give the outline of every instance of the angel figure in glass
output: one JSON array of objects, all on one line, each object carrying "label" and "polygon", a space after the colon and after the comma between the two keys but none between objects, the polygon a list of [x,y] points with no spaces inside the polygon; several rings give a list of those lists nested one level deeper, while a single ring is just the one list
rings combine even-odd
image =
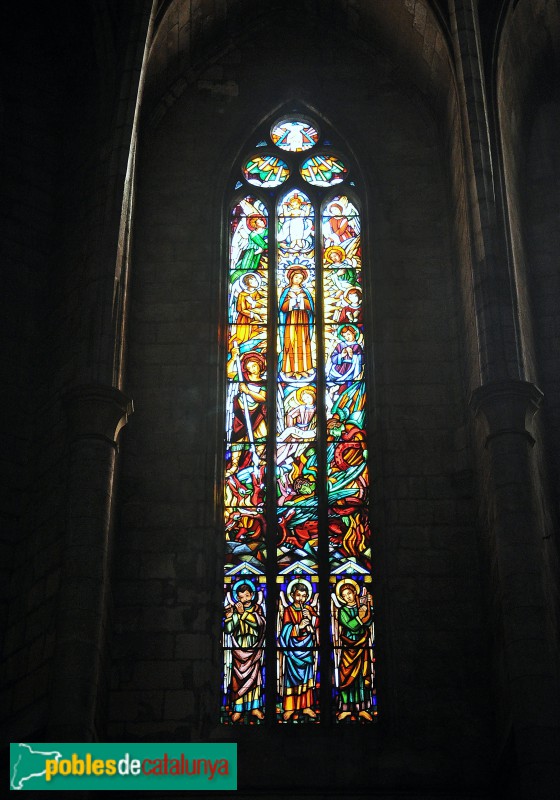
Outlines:
[{"label": "angel figure in glass", "polygon": [[337,691],[337,702],[336,717],[338,721],[354,719],[368,722],[372,721],[374,713],[374,672],[372,646],[373,624],[373,603],[371,595],[363,585],[361,591],[358,582],[351,577],[344,577],[338,581],[333,596],[333,636],[335,667],[335,684]]}]

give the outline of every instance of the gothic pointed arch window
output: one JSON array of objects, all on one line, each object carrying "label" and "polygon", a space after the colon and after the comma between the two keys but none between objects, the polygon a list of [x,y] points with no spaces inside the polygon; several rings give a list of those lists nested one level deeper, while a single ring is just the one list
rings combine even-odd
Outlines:
[{"label": "gothic pointed arch window", "polygon": [[291,724],[313,724],[333,719],[338,723],[369,723],[375,718],[376,708],[368,465],[366,435],[366,398],[360,184],[353,162],[324,127],[306,115],[288,113],[261,130],[236,166],[227,205],[228,254],[225,462],[223,485],[225,546],[222,697],[222,722],[237,724],[262,724],[266,719]]}]

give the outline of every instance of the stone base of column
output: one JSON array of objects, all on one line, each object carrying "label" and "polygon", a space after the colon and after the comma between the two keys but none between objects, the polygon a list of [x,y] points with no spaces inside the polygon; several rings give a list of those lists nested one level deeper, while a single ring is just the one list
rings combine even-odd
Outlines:
[{"label": "stone base of column", "polygon": [[63,399],[68,421],[69,443],[65,550],[63,559],[56,628],[56,640],[51,682],[49,723],[47,737],[53,741],[91,741],[97,738],[96,726],[97,706],[105,639],[114,481],[118,435],[133,410],[132,401],[119,390],[112,387],[90,385],[73,388]]},{"label": "stone base of column", "polygon": [[524,381],[504,380],[483,385],[472,394],[471,406],[484,425],[482,462],[484,466],[484,483],[480,496],[481,520],[488,537],[488,554],[491,564],[491,583],[496,673],[493,679],[503,698],[497,709],[498,724],[497,741],[507,741],[507,773],[497,765],[498,779],[505,797],[544,800],[560,797],[560,776],[559,761],[560,722],[557,639],[553,633],[554,595],[550,582],[543,522],[538,453],[532,423],[542,401],[542,392],[533,384]]}]

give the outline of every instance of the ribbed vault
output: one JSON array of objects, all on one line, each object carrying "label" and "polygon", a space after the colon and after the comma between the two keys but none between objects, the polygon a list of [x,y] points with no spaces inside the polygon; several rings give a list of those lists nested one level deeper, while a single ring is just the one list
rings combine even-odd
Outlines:
[{"label": "ribbed vault", "polygon": [[305,29],[311,38],[319,38],[323,34],[340,34],[340,47],[366,49],[387,59],[389,77],[423,95],[439,117],[445,108],[452,79],[452,70],[445,15],[437,3],[431,4],[423,0],[331,0],[299,2],[295,0],[277,0],[264,4],[256,0],[233,0],[227,3],[216,0],[162,0],[157,16],[154,40],[150,56],[148,103],[155,103],[167,93],[166,106],[183,90],[186,81],[197,79],[209,61],[234,48],[244,39],[261,40],[264,50],[271,39]]}]

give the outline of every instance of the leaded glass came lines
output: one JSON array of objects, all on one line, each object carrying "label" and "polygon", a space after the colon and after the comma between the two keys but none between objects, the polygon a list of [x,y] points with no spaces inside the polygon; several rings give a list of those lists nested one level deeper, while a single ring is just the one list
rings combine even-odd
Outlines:
[{"label": "leaded glass came lines", "polygon": [[[324,145],[318,126],[301,117],[282,118],[255,146],[269,149],[245,162],[234,202],[230,205],[228,287],[224,501],[225,537],[222,722],[238,724],[262,724],[269,716],[284,724],[317,724],[326,718],[341,723],[370,723],[376,713],[368,453],[366,426],[366,350],[363,308],[361,217],[353,189],[340,189],[351,173],[345,160],[322,153],[307,155],[304,151]],[[282,159],[272,154],[275,146],[283,151]]]}]

